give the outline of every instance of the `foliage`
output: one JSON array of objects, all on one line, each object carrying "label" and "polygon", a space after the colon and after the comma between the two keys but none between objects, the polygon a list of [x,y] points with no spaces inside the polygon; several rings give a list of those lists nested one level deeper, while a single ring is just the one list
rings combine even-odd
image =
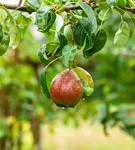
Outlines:
[{"label": "foliage", "polygon": [[[16,146],[16,141],[20,141],[22,136],[16,137],[17,133],[22,133],[22,122],[27,120],[30,124],[34,139],[33,145],[39,142],[38,129],[41,123],[48,123],[53,124],[56,119],[60,116],[64,124],[67,124],[71,118],[75,126],[79,127],[79,118],[87,119],[92,118],[92,123],[97,121],[102,124],[105,134],[107,134],[107,128],[117,125],[123,130],[133,137],[135,137],[134,130],[135,118],[131,116],[135,108],[134,102],[135,98],[135,77],[134,79],[135,69],[134,53],[135,45],[135,13],[134,9],[135,5],[134,1],[116,0],[87,1],[73,0],[64,1],[60,0],[54,1],[56,0],[26,0],[24,4],[25,7],[20,7],[12,11],[0,4],[0,55],[2,55],[0,58],[0,100],[1,98],[0,106],[1,111],[0,136],[2,140],[5,138],[10,141],[9,149]],[[76,65],[79,66],[91,73],[95,83],[95,91],[93,85],[90,84],[90,79],[87,79],[85,72],[78,71],[78,75],[81,79],[84,86],[84,97],[85,101],[81,101],[74,109],[62,109],[55,106],[50,99],[49,91],[50,83],[54,76],[63,70],[67,67],[77,69]],[[70,25],[71,27],[71,34],[72,40],[70,43],[64,34],[64,29]],[[40,37],[34,37],[30,30],[33,26],[36,27],[39,32],[41,32]],[[8,134],[8,130],[12,130],[13,135]],[[44,94],[43,96],[39,86],[39,82]]]}]

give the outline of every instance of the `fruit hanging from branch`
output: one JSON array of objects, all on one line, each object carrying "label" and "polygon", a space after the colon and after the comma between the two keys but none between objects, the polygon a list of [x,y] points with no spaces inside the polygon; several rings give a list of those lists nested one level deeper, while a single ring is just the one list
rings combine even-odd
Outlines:
[{"label": "fruit hanging from branch", "polygon": [[93,93],[94,89],[94,83],[92,78],[90,74],[82,68],[78,67],[70,68],[70,69],[68,68],[63,71],[55,76],[52,80],[50,84],[50,88],[48,91],[47,80],[47,73],[46,75],[47,68],[48,66],[42,70],[40,78],[40,83],[42,87],[44,93],[46,97],[51,98],[53,101],[57,106],[66,108],[73,107],[82,99],[83,99],[89,96]]},{"label": "fruit hanging from branch", "polygon": [[[38,52],[38,56],[41,63],[47,65],[42,71],[40,78],[40,83],[43,89],[45,96],[49,98],[51,97],[55,103],[59,106],[70,107],[74,107],[79,101],[82,98],[90,96],[94,90],[94,84],[91,76],[84,69],[74,66],[75,58],[76,54],[81,51],[82,57],[89,58],[100,51],[105,45],[108,39],[106,30],[104,28],[104,24],[111,16],[114,10],[121,14],[121,22],[117,32],[115,34],[114,38],[114,42],[115,46],[124,46],[127,42],[130,36],[130,29],[128,23],[123,17],[124,11],[129,11],[135,14],[135,8],[127,8],[131,5],[132,7],[132,2],[120,1],[108,1],[104,2],[104,6],[102,9],[102,2],[92,1],[75,2],[73,5],[71,1],[51,1],[33,0],[28,0],[24,2],[24,6],[20,7],[12,5],[0,4],[1,9],[0,14],[1,18],[0,31],[0,55],[2,55],[7,51],[8,47],[15,48],[18,46],[20,40],[22,39],[32,20],[34,20],[37,27],[38,31],[43,33],[46,38],[46,42],[41,47]],[[53,62],[61,57],[62,62],[67,69],[55,77],[51,84],[50,91],[48,89],[46,80],[47,76],[46,74],[48,66]],[[132,38],[132,47],[135,48],[135,34],[133,29]],[[135,19],[129,15],[133,27],[135,27]],[[61,19],[61,26],[59,26],[58,14]],[[14,9],[18,11],[10,11],[7,9]],[[65,73],[63,79],[60,77]],[[28,13],[23,13],[20,11],[25,11]],[[70,79],[69,82],[65,78]],[[55,85],[56,82],[59,85]],[[63,97],[64,92],[64,96],[68,96],[67,97]],[[71,87],[69,88],[70,83]],[[76,88],[73,86],[76,85]]]},{"label": "fruit hanging from branch", "polygon": [[79,67],[75,67],[74,69],[66,69],[54,77],[54,78],[51,83],[50,88],[50,96],[53,101],[57,106],[66,107],[74,107],[82,98],[86,98],[86,97],[91,95],[93,93],[94,89],[94,84],[93,80],[91,76],[88,72],[83,69]]},{"label": "fruit hanging from branch", "polygon": [[83,85],[81,81],[77,75],[74,71],[73,69],[67,69],[65,70],[59,74],[55,76],[51,83],[50,90],[50,96],[54,103],[56,103],[57,106],[66,107],[73,107],[79,102],[83,95]]}]

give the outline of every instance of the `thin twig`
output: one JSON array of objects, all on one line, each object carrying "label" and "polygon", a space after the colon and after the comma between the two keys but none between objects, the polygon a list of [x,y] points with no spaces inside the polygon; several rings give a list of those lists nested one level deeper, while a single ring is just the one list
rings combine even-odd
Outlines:
[{"label": "thin twig", "polygon": [[24,6],[18,7],[18,5],[13,5],[9,4],[11,5],[7,4],[4,4],[0,3],[0,6],[4,7],[8,9],[14,10],[18,10],[30,13],[32,13],[32,11],[30,11]]},{"label": "thin twig", "polygon": [[121,7],[121,9],[129,11],[133,13],[134,15],[135,13],[135,9],[134,8],[122,7],[124,6],[119,6],[120,9]]},{"label": "thin twig", "polygon": [[22,3],[23,0],[19,0],[18,6],[20,7]]},{"label": "thin twig", "polygon": [[74,5],[72,6],[65,6],[65,11],[68,12],[71,10],[77,10],[82,8],[78,5]]}]

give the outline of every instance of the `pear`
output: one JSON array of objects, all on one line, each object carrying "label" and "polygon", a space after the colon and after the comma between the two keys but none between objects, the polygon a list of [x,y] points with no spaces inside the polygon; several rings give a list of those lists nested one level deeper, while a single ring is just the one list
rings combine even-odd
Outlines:
[{"label": "pear", "polygon": [[73,107],[79,102],[83,95],[83,85],[81,81],[77,75],[74,71],[75,70],[66,69],[60,73],[54,77],[54,78],[51,83],[50,88],[50,96],[53,101],[57,106],[66,107]]}]

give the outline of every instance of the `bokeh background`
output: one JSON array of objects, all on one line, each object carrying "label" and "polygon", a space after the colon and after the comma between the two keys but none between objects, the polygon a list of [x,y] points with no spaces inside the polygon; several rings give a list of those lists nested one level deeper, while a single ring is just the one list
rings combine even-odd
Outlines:
[{"label": "bokeh background", "polygon": [[[30,26],[24,37],[17,48],[13,50],[9,49],[7,53],[0,58],[0,140],[1,150],[134,150],[135,148],[135,67],[135,50],[132,50],[131,45],[131,38],[123,48],[116,48],[113,44],[113,37],[118,28],[118,25],[120,21],[120,16],[114,13],[110,19],[103,25],[106,31],[109,39],[104,49],[90,58],[91,59],[86,59],[82,58],[82,54],[78,53],[76,57],[76,62],[78,66],[82,67],[92,75],[95,85],[95,90],[93,94],[85,100],[81,100],[79,104],[74,108],[65,109],[59,108],[49,99],[47,99],[43,94],[39,82],[39,76],[41,71],[45,66],[40,63],[37,54],[38,50],[46,41],[45,37],[35,29],[34,24]],[[60,60],[49,67],[47,74],[47,78],[48,86],[55,75],[65,69]],[[5,3],[12,3],[6,0]],[[125,20],[128,20],[125,15]]]}]

